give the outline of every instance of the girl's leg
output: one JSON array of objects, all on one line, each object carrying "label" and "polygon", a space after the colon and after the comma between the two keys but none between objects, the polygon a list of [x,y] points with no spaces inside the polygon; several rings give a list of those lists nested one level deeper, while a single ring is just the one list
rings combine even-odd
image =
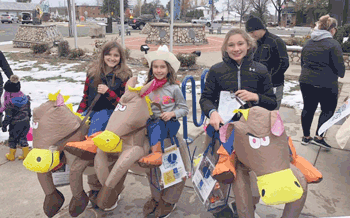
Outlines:
[{"label": "girl's leg", "polygon": [[11,161],[14,161],[15,159],[16,150],[17,142],[18,140],[16,138],[17,136],[14,130],[10,124],[9,127],[9,135],[8,144],[10,148],[10,152],[6,154],[6,158]]},{"label": "girl's leg", "polygon": [[[320,91],[319,95],[323,96],[320,101],[321,109],[322,112],[321,113],[319,117],[319,120],[316,132],[316,135],[318,135],[317,133],[319,129],[322,125],[323,124],[332,117],[335,111],[337,105],[338,95],[338,88],[336,87],[334,88],[324,88],[320,89]],[[325,134],[324,133],[320,135],[322,136],[321,137]]]},{"label": "girl's leg", "polygon": [[19,156],[18,159],[20,160],[24,160],[27,156],[29,152],[29,146],[27,138],[27,135],[29,131],[30,127],[29,121],[23,125],[22,128],[23,128],[22,131],[19,136],[19,143],[22,148],[22,152],[23,152],[22,156]]},{"label": "girl's leg", "polygon": [[319,92],[319,88],[316,88],[310,84],[300,83],[300,87],[302,94],[304,106],[302,112],[301,116],[301,120],[303,131],[304,136],[309,137],[310,135],[310,130],[314,115],[315,112],[317,108],[319,101],[320,94]]},{"label": "girl's leg", "polygon": [[161,145],[163,144],[165,137],[166,139],[167,134],[165,122],[162,120],[158,120],[154,121],[148,121],[147,124],[148,125],[147,130],[150,143],[150,145],[152,153],[140,159],[138,163],[142,167],[147,168],[151,168],[159,166],[162,164],[162,152],[164,148]]},{"label": "girl's leg", "polygon": [[88,136],[90,136],[95,133],[100,131],[104,131],[107,125],[108,121],[110,117],[113,112],[113,110],[111,110],[105,109],[100,111],[94,112],[92,112],[90,116],[91,122],[90,127],[88,132]]}]

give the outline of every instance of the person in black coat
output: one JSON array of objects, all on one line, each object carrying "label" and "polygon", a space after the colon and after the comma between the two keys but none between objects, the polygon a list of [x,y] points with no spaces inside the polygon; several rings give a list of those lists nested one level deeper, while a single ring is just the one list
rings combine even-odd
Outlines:
[{"label": "person in black coat", "polygon": [[[209,71],[205,83],[205,87],[200,99],[200,105],[202,110],[210,120],[209,124],[206,130],[209,137],[215,135],[214,130],[219,130],[220,124],[225,124],[218,112],[219,99],[221,91],[230,91],[248,104],[242,106],[247,109],[247,105],[264,107],[269,110],[273,110],[277,107],[276,97],[273,91],[273,86],[271,81],[271,77],[266,67],[262,64],[254,61],[252,56],[256,45],[255,41],[243,30],[239,29],[232,29],[227,33],[222,46],[222,53],[223,61],[212,66]],[[215,168],[213,172],[213,176],[224,173],[231,175],[228,177],[234,178],[236,175],[234,163],[234,155],[233,148],[228,146],[214,146],[214,156],[219,158]],[[220,211],[213,212],[215,217],[233,216],[232,212],[229,207],[225,207]],[[232,119],[237,121],[237,116]],[[225,169],[223,172],[221,169]]]},{"label": "person in black coat", "polygon": [[[345,72],[345,68],[342,49],[339,43],[333,37],[337,30],[337,20],[327,15],[320,18],[316,25],[315,29],[311,35],[311,39],[307,41],[302,50],[301,61],[301,74],[299,79],[304,105],[301,116],[301,121],[304,135],[302,139],[302,144],[305,145],[312,143],[323,147],[327,149],[332,148],[324,140],[323,134],[319,135],[317,133],[322,124],[332,117],[337,106],[338,92],[338,77],[344,77]],[[321,106],[321,111],[316,132],[316,135],[312,141],[310,134],[310,130],[314,115],[319,102]]]},{"label": "person in black coat", "polygon": [[[267,69],[263,64],[253,61],[252,55],[256,45],[252,38],[243,30],[235,29],[228,32],[225,38],[222,50],[223,61],[212,66],[209,71],[206,80],[205,87],[200,99],[200,104],[201,108],[207,117],[210,118],[210,123],[217,131],[219,128],[219,124],[223,122],[217,111],[220,93],[222,91],[232,91],[242,100],[251,102],[253,106],[260,106],[272,111],[277,107],[276,97],[273,91],[271,77]],[[230,37],[236,37],[241,38],[237,41],[232,41]],[[245,48],[244,49],[240,43],[244,44]]]},{"label": "person in black coat", "polygon": [[[8,79],[10,79],[11,75],[13,75],[12,69],[10,67],[6,59],[6,58],[2,52],[0,50],[0,66],[1,68],[4,72]],[[3,78],[1,72],[0,75],[0,99],[3,93]],[[3,113],[0,113],[0,127],[2,127],[2,123]],[[0,101],[0,105],[1,107],[1,103]]]},{"label": "person in black coat", "polygon": [[289,59],[285,42],[279,37],[269,32],[266,28],[263,23],[259,18],[252,16],[246,23],[246,30],[257,42],[257,49],[254,55],[254,61],[260,62],[266,66],[270,74],[271,74],[274,91],[276,95],[278,105],[276,109],[277,111],[280,107],[283,96],[284,80],[284,75],[289,66]]}]

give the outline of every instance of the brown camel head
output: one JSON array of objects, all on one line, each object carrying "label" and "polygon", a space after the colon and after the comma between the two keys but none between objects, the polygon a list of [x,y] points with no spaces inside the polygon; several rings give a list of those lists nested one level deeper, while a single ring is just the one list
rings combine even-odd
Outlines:
[{"label": "brown camel head", "polygon": [[64,103],[68,96],[63,96],[57,92],[55,95],[49,94],[49,100],[33,110],[33,148],[30,152],[23,163],[26,168],[32,171],[43,173],[47,172],[55,168],[60,162],[60,152],[64,149],[64,144],[58,144],[56,143],[80,127],[81,119],[70,110]]},{"label": "brown camel head", "polygon": [[[147,121],[152,113],[151,109],[149,97],[141,98],[138,91],[135,87],[137,78],[133,76],[128,82],[126,86],[126,91],[120,100],[109,120],[105,131],[93,139],[94,143],[98,147],[103,151],[112,153],[115,152],[121,152],[123,141],[124,138],[129,135],[140,130],[146,126]],[[141,144],[138,146],[142,146]]]},{"label": "brown camel head", "polygon": [[240,120],[229,125],[226,136],[230,133],[234,132],[234,147],[236,154],[238,160],[257,174],[259,191],[263,201],[267,204],[277,204],[291,202],[301,197],[303,190],[299,182],[290,169],[289,149],[287,136],[284,130],[284,126],[278,111],[269,111],[261,107],[253,107],[252,109],[242,110],[243,115]]}]

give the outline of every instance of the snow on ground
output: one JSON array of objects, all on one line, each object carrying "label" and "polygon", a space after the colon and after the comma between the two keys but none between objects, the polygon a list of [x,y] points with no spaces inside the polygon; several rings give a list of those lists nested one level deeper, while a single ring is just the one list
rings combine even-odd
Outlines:
[{"label": "snow on ground", "polygon": [[[36,61],[14,61],[8,58],[8,61],[14,73],[21,78],[21,90],[26,94],[30,95],[31,99],[31,106],[32,110],[48,100],[48,93],[55,93],[59,90],[61,90],[61,94],[70,96],[69,100],[65,103],[73,103],[73,109],[76,111],[83,95],[84,82],[86,77],[86,72],[76,72],[73,67],[80,64],[76,63],[71,64],[61,63],[56,65],[44,64],[38,64],[34,67],[32,66],[38,62]],[[296,81],[285,81],[284,96],[281,104],[301,110],[303,106],[302,96],[298,87],[299,83]],[[4,133],[0,131],[0,141],[8,140],[8,132]],[[196,93],[200,95],[200,81],[196,81]],[[191,84],[189,81],[186,88],[187,92],[191,92]],[[6,83],[6,77],[4,79]]]}]

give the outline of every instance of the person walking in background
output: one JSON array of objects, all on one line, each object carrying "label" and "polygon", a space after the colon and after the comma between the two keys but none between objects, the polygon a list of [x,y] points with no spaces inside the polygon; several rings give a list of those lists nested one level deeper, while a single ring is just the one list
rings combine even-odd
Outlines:
[{"label": "person walking in background", "polygon": [[25,159],[29,152],[29,145],[27,139],[27,135],[29,131],[30,127],[31,110],[30,107],[30,98],[21,91],[21,85],[19,81],[19,77],[16,75],[12,75],[9,80],[5,83],[5,99],[3,107],[0,108],[1,114],[4,110],[6,114],[1,131],[6,132],[9,125],[8,132],[9,130],[9,138],[8,142],[10,149],[10,153],[6,153],[6,158],[11,161],[15,161],[15,156],[17,144],[18,144],[22,147],[23,155],[18,157],[19,161]]},{"label": "person walking in background", "polygon": [[[319,19],[314,30],[311,34],[311,39],[307,41],[302,50],[301,57],[301,74],[299,79],[304,105],[301,116],[301,121],[304,135],[302,139],[302,144],[307,146],[310,142],[328,149],[332,147],[325,142],[323,135],[318,136],[317,132],[321,125],[333,116],[335,110],[337,105],[338,93],[338,77],[344,77],[345,72],[345,68],[342,49],[340,45],[333,37],[337,30],[337,20],[326,15]],[[310,130],[315,112],[319,103],[321,106],[321,112],[317,126],[316,135],[312,142],[312,137],[310,135]]]},{"label": "person walking in background", "polygon": [[246,23],[246,30],[257,42],[257,49],[254,55],[254,60],[261,63],[265,65],[270,73],[272,78],[272,82],[274,90],[277,100],[277,106],[275,110],[279,110],[283,96],[284,79],[284,75],[289,66],[289,59],[287,51],[285,42],[279,37],[269,32],[264,25],[261,19],[252,16]]},{"label": "person walking in background", "polygon": [[[6,59],[6,58],[2,52],[0,50],[0,66],[4,72],[8,79],[10,79],[11,75],[13,75],[12,69],[10,67]],[[0,100],[3,92],[3,78],[0,72]],[[2,126],[2,122],[3,114],[1,111],[0,116],[0,127]],[[1,103],[0,101],[0,105],[1,107]]]}]

